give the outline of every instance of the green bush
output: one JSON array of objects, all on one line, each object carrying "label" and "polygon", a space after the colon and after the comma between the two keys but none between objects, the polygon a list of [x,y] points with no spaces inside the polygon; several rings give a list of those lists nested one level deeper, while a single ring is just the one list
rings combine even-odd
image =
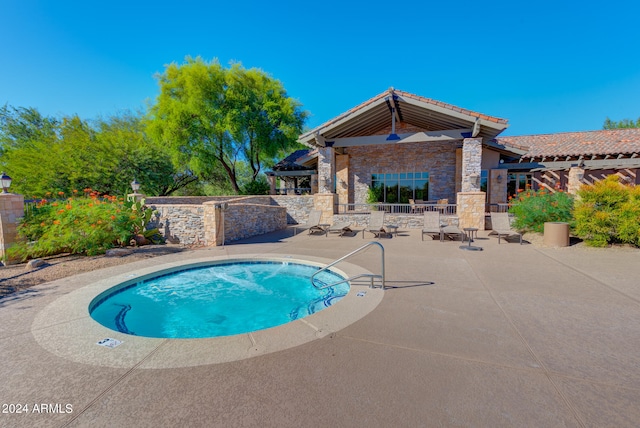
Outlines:
[{"label": "green bush", "polygon": [[[87,188],[84,195],[69,197],[65,199],[47,201],[43,199],[30,209],[18,229],[18,234],[23,240],[10,249],[10,255],[24,260],[29,258],[53,255],[63,253],[95,255],[103,253],[114,246],[126,246],[134,236],[145,232],[145,227],[151,217],[152,212],[141,203],[106,195],[101,196]],[[64,192],[59,192],[58,197],[64,198]]]},{"label": "green bush", "polygon": [[513,224],[514,228],[523,231],[544,232],[544,222],[566,222],[573,226],[573,219],[572,212],[574,200],[572,196],[559,190],[553,192],[544,188],[537,191],[527,190],[519,193],[510,199],[511,205],[509,212],[513,213],[515,218]]},{"label": "green bush", "polygon": [[575,211],[576,225],[576,234],[585,240],[586,245],[598,247],[603,247],[613,243],[626,243],[640,246],[640,187],[620,184],[618,176],[612,175],[603,180],[590,185],[583,186],[578,192],[580,198],[576,205]]}]

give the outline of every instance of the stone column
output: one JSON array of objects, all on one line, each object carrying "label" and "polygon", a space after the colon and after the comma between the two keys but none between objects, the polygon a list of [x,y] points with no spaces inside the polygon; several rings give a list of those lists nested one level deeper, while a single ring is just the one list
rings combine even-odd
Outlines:
[{"label": "stone column", "polygon": [[568,174],[567,193],[574,195],[576,195],[582,184],[582,180],[584,177],[584,169],[580,167],[571,167]]},{"label": "stone column", "polygon": [[17,228],[20,220],[24,215],[24,196],[10,193],[0,193],[0,260],[5,263],[10,262],[6,254],[6,250],[16,243],[18,239]]},{"label": "stone column", "polygon": [[506,203],[508,195],[507,194],[508,171],[504,169],[493,169],[489,171],[489,203],[493,204],[502,203]]},{"label": "stone column", "polygon": [[270,187],[270,195],[275,195],[276,193],[276,177],[275,175],[271,173],[272,174],[267,174],[267,179],[269,183]]},{"label": "stone column", "polygon": [[318,148],[318,193],[333,193],[334,186],[333,184],[333,180],[335,168],[334,153],[335,155],[334,148],[328,147]]},{"label": "stone column", "polygon": [[480,230],[485,230],[485,201],[486,196],[485,192],[459,192],[457,195],[457,212],[459,220],[459,228],[462,229],[468,227],[478,228]]},{"label": "stone column", "polygon": [[222,221],[222,213],[221,204],[214,201],[203,203],[204,211],[204,217],[203,221],[204,225],[205,246],[218,246],[223,245],[223,231],[224,225]]},{"label": "stone column", "polygon": [[338,204],[349,204],[349,155],[343,154],[345,155],[336,155],[336,176],[337,180],[336,187],[336,192],[338,195]]},{"label": "stone column", "polygon": [[322,223],[329,223],[329,224],[333,222],[333,215],[335,212],[335,208],[337,201],[337,194],[331,193],[319,193],[313,195],[314,201],[314,209],[322,211]]},{"label": "stone column", "polygon": [[127,200],[132,201],[139,202],[146,198],[146,195],[139,193],[134,193],[130,194],[127,194]]},{"label": "stone column", "polygon": [[482,157],[482,138],[465,138],[463,141],[462,156],[462,169],[461,173],[462,177],[461,192],[476,192],[480,191],[480,181]]}]

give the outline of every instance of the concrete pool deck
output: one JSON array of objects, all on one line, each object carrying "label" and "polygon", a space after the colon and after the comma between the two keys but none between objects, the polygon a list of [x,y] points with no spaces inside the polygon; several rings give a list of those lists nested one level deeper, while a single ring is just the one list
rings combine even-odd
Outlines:
[{"label": "concrete pool deck", "polygon": [[[73,343],[79,336],[73,325],[84,315],[62,314],[52,309],[104,280],[195,259],[273,255],[334,260],[368,242],[359,237],[291,235],[291,229],[224,246],[163,256],[58,280],[0,300],[0,426],[224,426],[530,426],[534,427],[577,426],[637,426],[640,419],[640,275],[640,251],[632,249],[537,248],[532,245],[500,244],[484,232],[474,244],[485,248],[482,252],[461,251],[459,242],[420,241],[420,231],[400,231],[399,236],[378,241],[385,246],[387,287],[381,302],[365,316],[316,339],[277,351],[256,347],[256,355],[213,364],[208,358],[229,352],[224,343],[195,340],[181,350],[180,340],[138,341],[126,337],[120,347],[111,350],[94,344],[106,333],[97,328],[88,351],[98,360],[78,360],[85,351]],[[380,252],[373,247],[349,259],[349,263],[374,273],[379,272]],[[108,364],[126,346],[133,356],[121,364]],[[285,341],[293,334],[284,327],[278,334]],[[170,369],[156,363],[161,360],[172,363]],[[27,407],[28,413],[16,414],[16,409]]]}]

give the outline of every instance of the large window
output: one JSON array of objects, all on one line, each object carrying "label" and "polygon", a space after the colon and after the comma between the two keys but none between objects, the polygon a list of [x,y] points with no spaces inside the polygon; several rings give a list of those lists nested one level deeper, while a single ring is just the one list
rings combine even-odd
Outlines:
[{"label": "large window", "polygon": [[527,188],[531,188],[532,184],[532,174],[528,173],[508,173],[507,192],[507,196],[513,196],[522,191],[526,190]]},{"label": "large window", "polygon": [[409,199],[420,200],[428,200],[429,192],[429,172],[407,172],[403,173],[372,174],[372,191],[376,202],[397,203],[408,203]]}]

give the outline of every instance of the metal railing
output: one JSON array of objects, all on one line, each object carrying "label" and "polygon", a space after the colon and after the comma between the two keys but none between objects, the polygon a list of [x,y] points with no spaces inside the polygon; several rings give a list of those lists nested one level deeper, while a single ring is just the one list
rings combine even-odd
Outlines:
[{"label": "metal railing", "polygon": [[508,211],[510,204],[506,203],[487,203],[485,206],[485,211],[486,213],[495,212],[508,212]]},{"label": "metal railing", "polygon": [[380,203],[375,203],[373,204],[337,204],[337,214],[362,214],[369,213],[373,211],[384,211],[391,214],[413,214],[420,215],[427,211],[437,211],[444,215],[457,215],[457,204],[438,204],[434,203],[416,204],[402,204]]},{"label": "metal railing", "polygon": [[[371,283],[370,287],[374,288],[374,278],[381,278],[382,288],[383,290],[385,287],[385,267],[384,248],[379,242],[371,241],[348,254],[336,260],[328,265],[317,271],[311,276],[310,280],[313,286],[318,289],[322,289],[335,286],[339,284],[363,277],[367,277],[371,278]],[[381,250],[381,275],[369,274],[361,274],[329,284],[322,283],[319,287],[316,283],[315,277],[322,272],[327,270],[338,263],[367,248],[372,245],[377,245]]]}]

